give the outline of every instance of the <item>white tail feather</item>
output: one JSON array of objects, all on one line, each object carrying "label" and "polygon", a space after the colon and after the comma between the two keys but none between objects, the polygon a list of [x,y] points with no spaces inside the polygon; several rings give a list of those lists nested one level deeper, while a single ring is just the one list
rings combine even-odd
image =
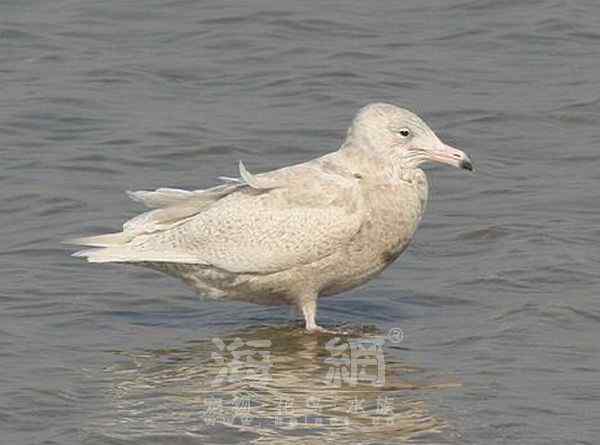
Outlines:
[{"label": "white tail feather", "polygon": [[182,252],[167,252],[145,251],[137,251],[134,249],[126,247],[109,247],[105,248],[87,249],[73,253],[72,256],[86,258],[88,262],[93,263],[118,262],[127,262],[131,263],[140,262],[166,262],[196,264],[204,264],[201,260],[188,253]]},{"label": "white tail feather", "polygon": [[127,195],[134,201],[143,203],[147,208],[159,208],[173,205],[185,200],[189,199],[195,195],[199,191],[191,191],[169,188],[160,188],[154,191],[126,191]]},{"label": "white tail feather", "polygon": [[[95,247],[91,249],[86,249],[75,252],[73,256],[86,258],[90,262],[170,262],[200,264],[205,264],[199,259],[186,252],[164,252],[150,251],[140,247],[141,237],[146,237],[158,232],[164,231],[185,223],[188,219],[201,212],[218,200],[247,186],[239,180],[202,190],[195,190],[191,191],[169,188],[160,188],[154,191],[127,191],[128,196],[135,201],[140,202],[152,209],[127,221],[123,226],[123,232],[106,234],[67,240],[63,243]],[[249,172],[246,176],[252,178]]]},{"label": "white tail feather", "polygon": [[119,246],[124,245],[130,241],[134,236],[132,233],[120,232],[118,233],[113,233],[94,236],[71,239],[63,241],[66,244],[81,245],[95,247],[102,247]]}]

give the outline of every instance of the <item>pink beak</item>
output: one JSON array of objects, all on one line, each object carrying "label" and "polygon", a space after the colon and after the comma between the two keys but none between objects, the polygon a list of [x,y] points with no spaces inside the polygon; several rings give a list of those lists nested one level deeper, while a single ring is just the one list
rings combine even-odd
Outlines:
[{"label": "pink beak", "polygon": [[473,167],[471,160],[464,152],[460,150],[440,142],[440,145],[435,149],[430,151],[430,159],[434,161],[451,165],[460,168],[472,171]]}]

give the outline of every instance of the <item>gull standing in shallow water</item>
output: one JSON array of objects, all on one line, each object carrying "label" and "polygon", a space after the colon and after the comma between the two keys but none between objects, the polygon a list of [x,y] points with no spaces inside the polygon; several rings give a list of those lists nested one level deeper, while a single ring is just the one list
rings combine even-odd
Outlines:
[{"label": "gull standing in shallow water", "polygon": [[223,178],[224,184],[204,190],[189,191],[166,188],[149,191],[128,192],[131,198],[153,209],[126,222],[122,232],[76,239],[67,242],[92,247],[73,254],[94,263],[117,262],[141,265],[179,277],[201,294],[216,299],[235,300],[267,305],[284,304],[295,305],[303,315],[307,331],[324,331],[315,321],[318,297],[333,295],[360,285],[377,275],[400,255],[409,243],[424,212],[428,194],[427,176],[418,166],[427,161],[439,162],[472,171],[471,161],[466,154],[443,143],[421,118],[409,111],[386,103],[373,103],[362,108],[355,117],[342,146],[336,151],[307,162],[256,175],[249,173],[240,161],[240,178]]}]

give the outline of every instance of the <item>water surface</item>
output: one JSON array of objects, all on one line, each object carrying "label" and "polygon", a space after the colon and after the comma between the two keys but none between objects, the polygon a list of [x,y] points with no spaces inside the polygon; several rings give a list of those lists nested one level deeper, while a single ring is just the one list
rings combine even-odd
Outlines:
[{"label": "water surface", "polygon": [[[600,163],[600,4],[590,1],[470,1],[293,2],[91,1],[5,1],[0,4],[0,185],[3,251],[0,257],[0,427],[3,442],[14,444],[285,443],[302,443],[593,444],[600,434],[598,255],[599,241],[597,187]],[[419,112],[446,142],[465,149],[474,159],[476,174],[440,167],[429,168],[432,200],[412,246],[376,281],[342,296],[321,301],[319,317],[322,324],[349,326],[360,337],[384,341],[385,385],[360,384],[331,388],[321,382],[328,371],[328,339],[304,335],[287,308],[203,302],[177,280],[135,267],[90,265],[69,256],[59,241],[72,236],[117,230],[122,222],[142,210],[122,192],[161,186],[200,188],[216,184],[218,175],[234,176],[239,158],[255,173],[312,158],[337,148],[356,109],[376,99],[396,103]],[[215,387],[211,383],[222,368],[212,354],[219,352],[215,338],[229,342],[271,341],[270,381],[242,380]],[[253,397],[251,423],[205,415],[220,407],[231,410],[245,393]],[[290,400],[296,425],[274,425],[282,400]],[[314,399],[319,398],[323,426],[300,421],[316,417]],[[381,397],[391,400],[392,410],[384,416],[376,413]],[[402,343],[389,342],[388,331],[399,327],[405,333]]]}]

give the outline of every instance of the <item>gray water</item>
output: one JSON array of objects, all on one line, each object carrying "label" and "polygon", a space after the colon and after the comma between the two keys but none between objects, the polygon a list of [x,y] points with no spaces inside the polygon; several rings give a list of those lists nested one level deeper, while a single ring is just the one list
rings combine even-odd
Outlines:
[{"label": "gray water", "polygon": [[[0,4],[0,191],[1,229],[0,282],[0,444],[223,444],[228,443],[447,444],[594,444],[600,442],[600,339],[598,189],[600,159],[600,2],[502,0],[297,2],[287,1],[30,1],[3,0]],[[289,309],[202,301],[179,281],[148,270],[122,265],[91,265],[67,255],[73,251],[59,242],[72,236],[113,231],[142,209],[122,192],[162,186],[200,188],[216,184],[218,175],[235,176],[239,158],[255,173],[306,160],[336,149],[355,111],[365,103],[381,100],[400,104],[421,114],[445,141],[470,153],[477,169],[474,175],[446,167],[430,167],[431,201],[414,243],[382,276],[363,287],[320,303],[319,321],[330,328],[342,323],[359,338],[383,339],[386,378],[383,387],[364,383],[333,389],[321,386],[330,337],[305,335]],[[269,341],[272,366],[267,383],[251,379],[215,386],[211,384],[220,370],[214,337],[225,342]],[[240,390],[254,394],[246,421],[209,417],[215,402],[232,411]],[[346,419],[348,423],[306,424],[316,413],[305,401],[319,398],[323,419]],[[296,424],[273,424],[281,399],[288,400]],[[378,417],[376,400],[387,396],[392,411]],[[386,333],[395,327],[405,334],[401,342],[391,342]],[[349,409],[359,399],[362,409]]]}]

